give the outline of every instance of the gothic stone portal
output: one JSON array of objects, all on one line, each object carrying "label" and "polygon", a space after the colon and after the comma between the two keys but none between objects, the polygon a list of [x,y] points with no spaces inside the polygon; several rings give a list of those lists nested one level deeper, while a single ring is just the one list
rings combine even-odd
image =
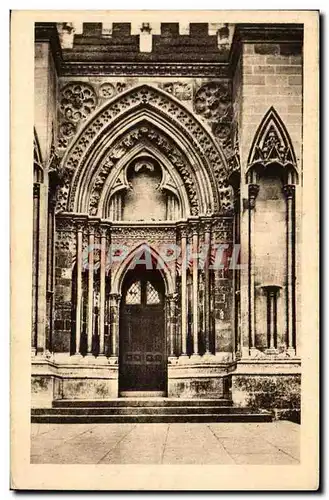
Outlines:
[{"label": "gothic stone portal", "polygon": [[[151,52],[140,52],[137,35],[131,35],[129,24],[115,23],[109,37],[98,23],[83,23],[83,34],[72,33],[72,46],[61,56],[62,28],[54,23],[37,23],[35,33],[35,127],[34,134],[32,364],[33,406],[51,406],[55,399],[106,399],[141,391],[179,398],[230,398],[237,405],[287,409],[299,406],[297,383],[300,372],[299,345],[300,303],[300,244],[301,184],[299,180],[302,137],[302,51],[303,29],[301,25],[230,25],[220,28],[217,34],[210,34],[207,23],[190,23],[188,35],[181,35],[178,23],[162,23],[159,35],[148,34],[154,40]],[[141,246],[147,245],[154,260],[164,259],[168,266],[142,274],[128,265]],[[177,246],[183,255],[189,248],[196,257],[188,260],[185,267],[179,259],[164,258],[164,245]],[[127,255],[108,268],[106,259],[113,246]],[[227,245],[227,254],[220,258],[219,246]],[[202,249],[211,247],[205,266]]]}]

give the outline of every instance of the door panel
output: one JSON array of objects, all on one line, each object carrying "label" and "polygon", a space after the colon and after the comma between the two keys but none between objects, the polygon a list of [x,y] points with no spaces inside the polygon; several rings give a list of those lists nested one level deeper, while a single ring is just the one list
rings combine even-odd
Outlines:
[{"label": "door panel", "polygon": [[[126,304],[126,300],[131,303],[131,289],[135,287],[134,282],[125,288],[120,314],[120,334],[119,375],[120,391],[166,391],[166,352],[164,322],[164,302],[161,287],[157,287],[157,282],[152,283],[152,288],[157,290],[160,303],[154,304],[148,304],[148,297],[147,292],[149,288],[147,279],[140,279],[141,293],[139,304]],[[154,302],[154,290],[152,300]]]}]

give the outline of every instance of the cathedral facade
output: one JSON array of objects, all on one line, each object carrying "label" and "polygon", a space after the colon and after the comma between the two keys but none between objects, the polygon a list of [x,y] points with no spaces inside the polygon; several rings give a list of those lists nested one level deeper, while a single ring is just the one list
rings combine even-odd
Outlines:
[{"label": "cathedral facade", "polygon": [[58,400],[105,400],[130,397],[230,400],[235,407],[271,411],[276,418],[299,418],[300,402],[300,230],[302,170],[302,113],[303,25],[293,24],[224,24],[192,23],[183,29],[178,23],[162,23],[158,29],[146,22],[137,28],[127,23],[81,23],[35,23],[35,84],[33,226],[33,299],[31,343],[32,383],[32,408],[48,408]]}]

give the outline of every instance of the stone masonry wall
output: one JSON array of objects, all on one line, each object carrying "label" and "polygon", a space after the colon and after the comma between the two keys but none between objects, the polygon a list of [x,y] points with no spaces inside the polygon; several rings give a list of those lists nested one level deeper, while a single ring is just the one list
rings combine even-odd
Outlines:
[{"label": "stone masonry wall", "polygon": [[302,76],[303,66],[301,45],[289,43],[260,43],[256,44],[250,43],[243,46],[243,113],[242,124],[243,128],[242,151],[242,166],[246,165],[250,148],[258,126],[269,108],[273,105],[285,124],[290,135],[298,162],[301,158],[302,108]]}]

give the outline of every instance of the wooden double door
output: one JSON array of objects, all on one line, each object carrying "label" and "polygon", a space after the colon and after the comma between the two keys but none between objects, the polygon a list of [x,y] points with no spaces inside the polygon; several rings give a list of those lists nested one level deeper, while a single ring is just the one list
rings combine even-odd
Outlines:
[{"label": "wooden double door", "polygon": [[127,272],[123,286],[120,314],[119,373],[119,390],[121,395],[129,396],[129,393],[153,393],[157,395],[165,395],[167,378],[167,360],[166,352],[164,284],[159,271],[140,271],[136,270]]}]

